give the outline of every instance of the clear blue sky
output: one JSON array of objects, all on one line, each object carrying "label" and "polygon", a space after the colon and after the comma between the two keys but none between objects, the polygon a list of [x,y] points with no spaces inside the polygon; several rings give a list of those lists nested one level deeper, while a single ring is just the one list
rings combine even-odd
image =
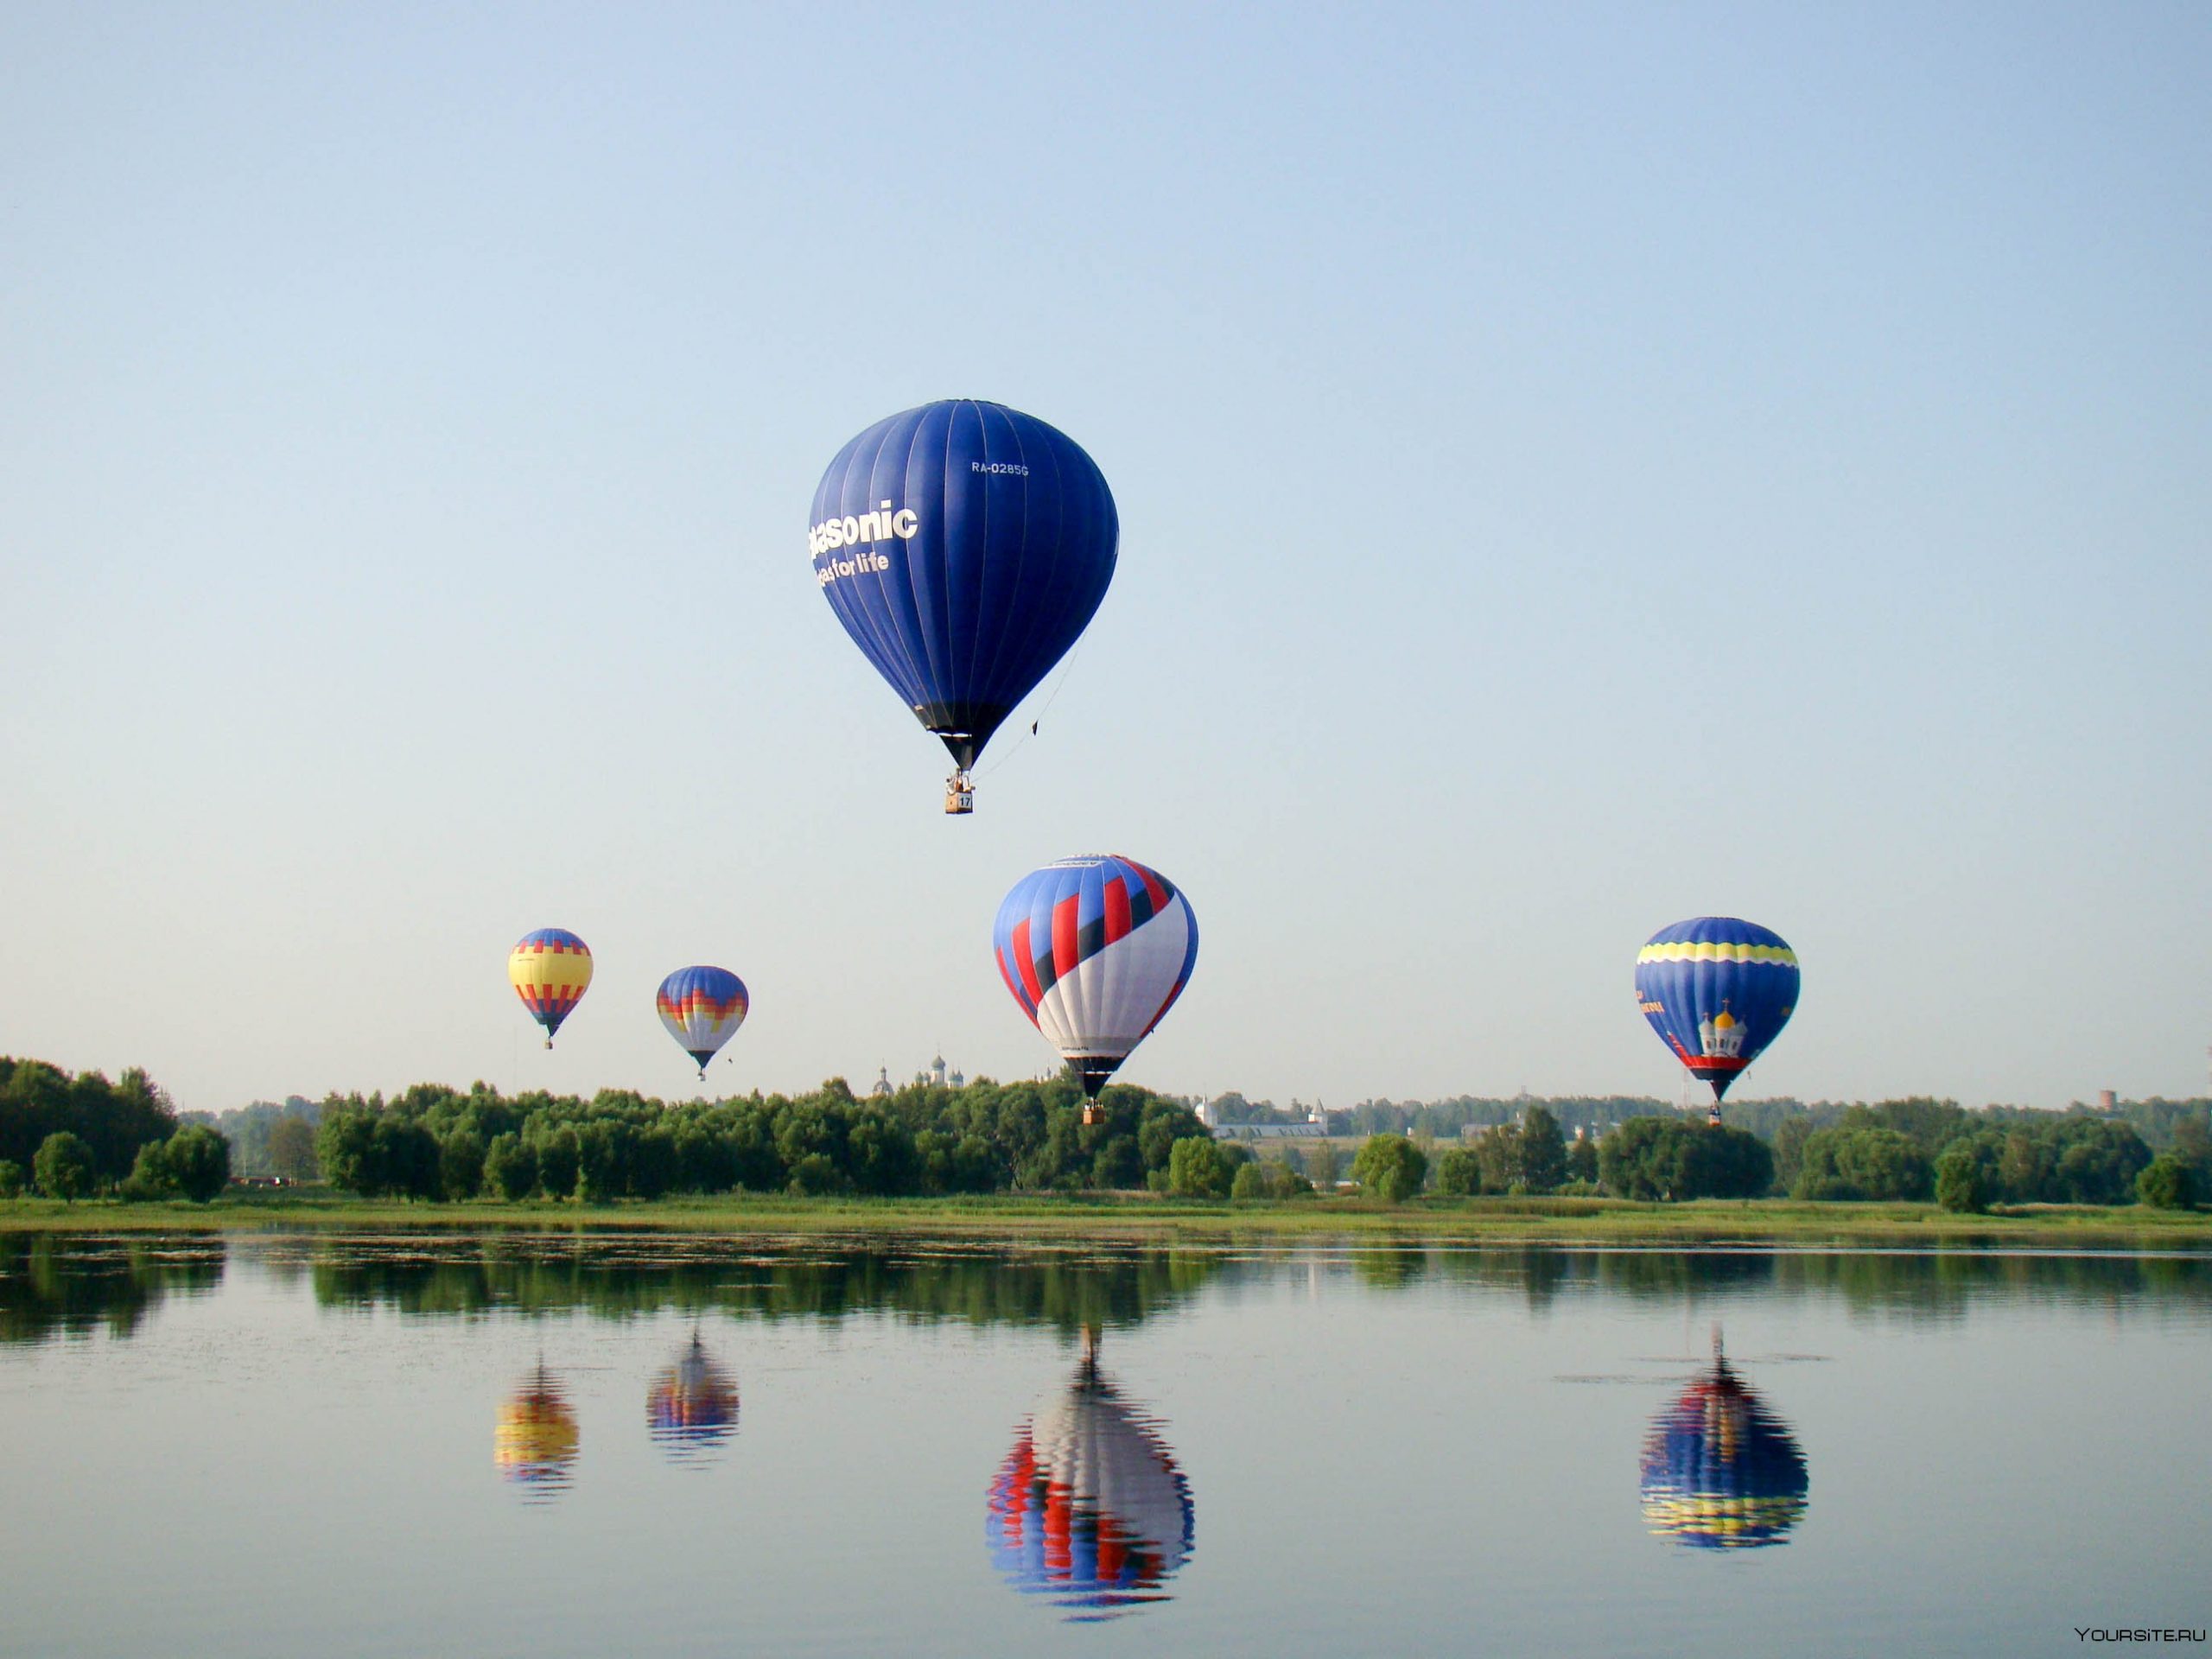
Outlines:
[{"label": "clear blue sky", "polygon": [[[1189,892],[1204,935],[1192,988],[1124,1074],[1156,1088],[1310,1098],[1675,1089],[1629,991],[1634,949],[1660,925],[1712,911],[1776,927],[1806,963],[1801,1012],[1740,1092],[2023,1101],[2203,1090],[2212,1026],[2212,13],[2199,6],[1195,8],[16,5],[0,31],[0,1052],[155,1074],[189,1108],[422,1079],[688,1093],[692,1073],[650,1008],[662,973],[699,960],[736,969],[755,1006],[714,1087],[795,1089],[945,1055],[973,1073],[1029,1076],[1052,1059],[995,977],[988,925],[1004,889],[1053,856],[1114,849],[1155,864]],[[938,814],[944,756],[845,639],[808,571],[806,508],[830,456],[880,416],[945,395],[996,398],[1058,424],[1100,462],[1122,513],[1120,571],[1034,740],[987,753],[975,818]],[[599,980],[549,1057],[505,982],[507,947],[546,924],[589,941]]]}]

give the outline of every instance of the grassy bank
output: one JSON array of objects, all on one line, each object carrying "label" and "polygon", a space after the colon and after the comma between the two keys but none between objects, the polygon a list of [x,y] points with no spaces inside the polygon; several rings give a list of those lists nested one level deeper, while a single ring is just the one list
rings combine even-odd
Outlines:
[{"label": "grassy bank", "polygon": [[1607,1199],[1426,1198],[1395,1207],[1351,1198],[1238,1204],[1129,1197],[1007,1196],[870,1200],[740,1195],[605,1205],[378,1202],[313,1193],[237,1193],[207,1205],[0,1200],[0,1230],[289,1231],[328,1229],[581,1230],[748,1234],[915,1233],[948,1236],[1132,1242],[1242,1238],[1306,1240],[1407,1237],[1498,1243],[1840,1244],[1974,1248],[2028,1245],[2084,1248],[2212,1249],[2212,1211],[2167,1212],[2137,1207],[2031,1206],[1981,1216],[1948,1215],[1930,1205],[1714,1201],[1660,1205]]}]

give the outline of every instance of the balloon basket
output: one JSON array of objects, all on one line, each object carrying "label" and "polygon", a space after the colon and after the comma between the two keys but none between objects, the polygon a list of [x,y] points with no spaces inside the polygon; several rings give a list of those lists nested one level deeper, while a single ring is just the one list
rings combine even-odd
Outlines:
[{"label": "balloon basket", "polygon": [[1106,1114],[1103,1109],[1095,1102],[1087,1102],[1083,1109],[1081,1121],[1083,1128],[1094,1128],[1103,1126],[1106,1121]]},{"label": "balloon basket", "polygon": [[948,815],[970,815],[974,809],[974,791],[972,781],[965,770],[960,770],[950,775],[946,781],[944,810]]}]

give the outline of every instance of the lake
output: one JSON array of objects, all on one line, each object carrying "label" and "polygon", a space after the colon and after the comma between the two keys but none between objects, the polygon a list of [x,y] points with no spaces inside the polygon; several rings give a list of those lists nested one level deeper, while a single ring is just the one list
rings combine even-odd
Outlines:
[{"label": "lake", "polygon": [[0,1650],[30,1655],[1351,1654],[2063,1654],[2098,1648],[2076,1629],[2205,1628],[2211,1497],[2212,1256],[2047,1253],[1463,1246],[1069,1247],[880,1238],[742,1239],[624,1234],[219,1236],[0,1233]]}]

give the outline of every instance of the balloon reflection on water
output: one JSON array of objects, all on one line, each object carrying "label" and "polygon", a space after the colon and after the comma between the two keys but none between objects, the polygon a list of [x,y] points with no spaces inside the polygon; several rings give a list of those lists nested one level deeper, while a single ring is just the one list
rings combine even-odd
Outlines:
[{"label": "balloon reflection on water", "polygon": [[651,1438],[679,1461],[693,1460],[712,1451],[735,1433],[739,1413],[739,1393],[734,1379],[708,1354],[696,1332],[676,1362],[656,1377],[647,1397],[647,1421]]},{"label": "balloon reflection on water", "polygon": [[1696,1374],[1681,1397],[1653,1422],[1643,1449],[1641,1490],[1644,1518],[1656,1534],[1698,1548],[1737,1549],[1783,1543],[1806,1510],[1809,1480],[1805,1461],[1789,1430],[1728,1365],[1716,1341],[1713,1363]]},{"label": "balloon reflection on water", "polygon": [[578,1449],[579,1432],[576,1418],[562,1389],[541,1362],[524,1385],[500,1406],[495,1437],[495,1461],[501,1473],[533,1500],[548,1500],[567,1487]]},{"label": "balloon reflection on water", "polygon": [[1122,1400],[1097,1367],[1095,1335],[1086,1331],[1084,1357],[1071,1383],[1040,1403],[989,1488],[986,1538],[996,1567],[1016,1589],[1046,1598],[1077,1621],[1111,1618],[1134,1606],[1169,1599],[1162,1586],[1183,1565],[1193,1548],[1194,1510],[1187,1482],[1157,1432],[1156,1420]]}]

